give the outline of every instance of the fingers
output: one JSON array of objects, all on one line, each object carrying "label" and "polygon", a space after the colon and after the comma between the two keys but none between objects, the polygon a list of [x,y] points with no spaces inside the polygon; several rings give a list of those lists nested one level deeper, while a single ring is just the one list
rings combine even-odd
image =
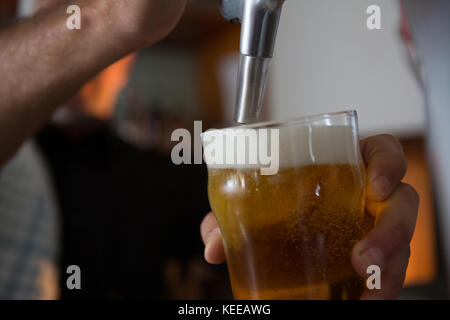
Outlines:
[{"label": "fingers", "polygon": [[366,288],[366,289],[361,297],[361,300],[381,300],[379,299],[389,300],[396,299],[400,295],[403,285],[405,278],[410,255],[410,250],[409,246],[404,248],[401,252],[397,254],[386,269],[382,272],[380,281],[381,285],[380,289],[374,289],[370,290]]},{"label": "fingers", "polygon": [[211,212],[206,215],[201,224],[200,228],[202,239],[205,245],[204,257],[206,261],[212,264],[219,264],[225,262],[225,254],[221,234],[216,220],[212,212]]},{"label": "fingers", "polygon": [[201,236],[204,243],[206,245],[210,235],[215,229],[219,227],[218,226],[217,222],[212,212],[211,212],[206,215],[201,223],[200,228]]},{"label": "fingers", "polygon": [[362,277],[367,277],[366,271],[368,266],[373,265],[378,265],[382,270],[386,268],[395,256],[405,248],[409,247],[410,242],[414,231],[417,215],[419,198],[415,190],[410,186],[404,183],[400,183],[387,202],[377,204],[369,201],[366,209],[376,216],[376,222],[375,226],[354,248],[352,254],[352,263],[357,273]]},{"label": "fingers", "polygon": [[390,135],[377,135],[361,140],[361,149],[362,155],[367,166],[367,174],[368,180],[367,197],[372,200],[378,201],[382,201],[386,200],[403,177],[406,171],[406,161],[401,144],[397,139]]},{"label": "fingers", "polygon": [[367,166],[367,175],[368,181],[366,210],[376,218],[375,226],[354,248],[352,254],[352,263],[357,273],[364,278],[368,278],[367,267],[371,265],[378,265],[382,271],[381,276],[381,289],[366,290],[360,299],[394,299],[398,297],[402,289],[410,254],[409,244],[413,234],[417,217],[419,199],[415,190],[410,186],[400,182],[406,171],[406,162],[400,142],[390,135],[380,135],[361,140],[361,149],[364,160]]}]

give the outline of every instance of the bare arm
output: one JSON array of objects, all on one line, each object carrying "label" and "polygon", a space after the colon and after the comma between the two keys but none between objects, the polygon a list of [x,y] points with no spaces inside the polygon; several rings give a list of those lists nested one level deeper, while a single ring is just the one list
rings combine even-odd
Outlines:
[{"label": "bare arm", "polygon": [[83,84],[100,71],[122,57],[134,51],[150,45],[164,37],[174,26],[180,17],[187,0],[171,0],[169,5],[166,1],[154,0],[85,0],[75,1],[71,0],[71,4],[76,3],[82,9],[82,30],[70,30],[66,28],[68,2],[52,8],[30,19],[7,28],[0,29],[0,165],[4,163],[16,150],[24,140],[33,134],[48,120],[55,108],[76,93]]}]

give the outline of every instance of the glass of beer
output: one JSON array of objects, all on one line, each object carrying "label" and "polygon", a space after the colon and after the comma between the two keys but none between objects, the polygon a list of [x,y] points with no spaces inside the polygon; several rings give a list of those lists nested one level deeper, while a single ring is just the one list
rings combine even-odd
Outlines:
[{"label": "glass of beer", "polygon": [[[206,163],[208,167],[208,193],[211,206],[220,228],[224,243],[230,280],[235,299],[358,299],[364,290],[365,281],[356,274],[351,264],[351,253],[354,246],[373,225],[373,221],[365,212],[365,167],[360,153],[356,111],[348,111],[300,118],[284,122],[269,122],[218,130],[209,130],[202,135]],[[270,170],[267,159],[272,161]]]}]

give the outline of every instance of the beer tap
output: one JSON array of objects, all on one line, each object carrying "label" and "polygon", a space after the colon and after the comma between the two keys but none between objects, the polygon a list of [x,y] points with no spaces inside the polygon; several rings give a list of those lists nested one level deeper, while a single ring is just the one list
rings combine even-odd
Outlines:
[{"label": "beer tap", "polygon": [[282,8],[284,0],[222,0],[221,7],[221,11],[224,18],[234,23],[242,23],[240,47],[240,58],[237,87],[236,110],[235,121],[239,123],[250,123],[258,120],[261,110],[271,61],[273,56],[279,22]]}]

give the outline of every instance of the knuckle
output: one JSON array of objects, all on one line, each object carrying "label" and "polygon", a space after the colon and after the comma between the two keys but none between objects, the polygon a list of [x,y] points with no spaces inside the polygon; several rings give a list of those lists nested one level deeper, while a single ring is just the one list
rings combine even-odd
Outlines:
[{"label": "knuckle", "polygon": [[399,157],[400,173],[401,177],[402,177],[406,174],[408,166],[406,157],[403,151],[403,149],[400,149],[400,152],[398,156]]},{"label": "knuckle", "polygon": [[405,198],[407,199],[408,203],[412,203],[415,209],[417,209],[418,206],[420,201],[420,197],[417,191],[411,185],[404,183],[402,183],[401,186],[401,190],[404,194]]},{"label": "knuckle", "polygon": [[389,146],[393,146],[397,148],[400,147],[401,149],[401,144],[398,138],[390,134],[380,134],[376,136],[375,137],[375,142],[381,144]]},{"label": "knuckle", "polygon": [[399,139],[389,134],[380,134],[375,136],[370,137],[367,141],[367,145],[364,151],[366,160],[372,158],[374,155],[379,154],[388,155],[393,158],[393,162],[399,171],[402,175],[406,172],[407,166],[407,161],[403,149],[402,145]]},{"label": "knuckle", "polygon": [[412,231],[410,226],[406,223],[402,222],[399,222],[392,226],[392,227],[390,231],[391,235],[390,236],[393,246],[396,247],[405,245],[409,245],[409,244],[411,240],[413,231]]},{"label": "knuckle", "polygon": [[396,163],[399,167],[399,172],[402,176],[406,173],[407,169],[407,161],[406,157],[404,153],[403,147],[399,139],[396,137],[392,135],[388,134],[384,134],[382,139],[386,142],[385,143],[396,157],[398,162]]},{"label": "knuckle", "polygon": [[397,155],[398,159],[398,163],[400,167],[400,170],[402,174],[402,176],[406,173],[407,169],[407,160],[402,147],[401,148],[401,144],[399,149],[397,149],[396,157]]},{"label": "knuckle", "polygon": [[402,145],[399,139],[393,135],[391,134],[382,134],[380,135],[380,139],[382,139],[385,144],[396,147],[398,149],[399,149],[403,150]]},{"label": "knuckle", "polygon": [[398,139],[391,134],[388,134],[384,133],[386,134],[381,134],[379,135],[380,139],[383,139],[387,141],[388,142],[396,141]]},{"label": "knuckle", "polygon": [[400,162],[401,160],[401,174],[402,178],[406,173],[408,168],[407,160],[406,157],[402,151]]}]

